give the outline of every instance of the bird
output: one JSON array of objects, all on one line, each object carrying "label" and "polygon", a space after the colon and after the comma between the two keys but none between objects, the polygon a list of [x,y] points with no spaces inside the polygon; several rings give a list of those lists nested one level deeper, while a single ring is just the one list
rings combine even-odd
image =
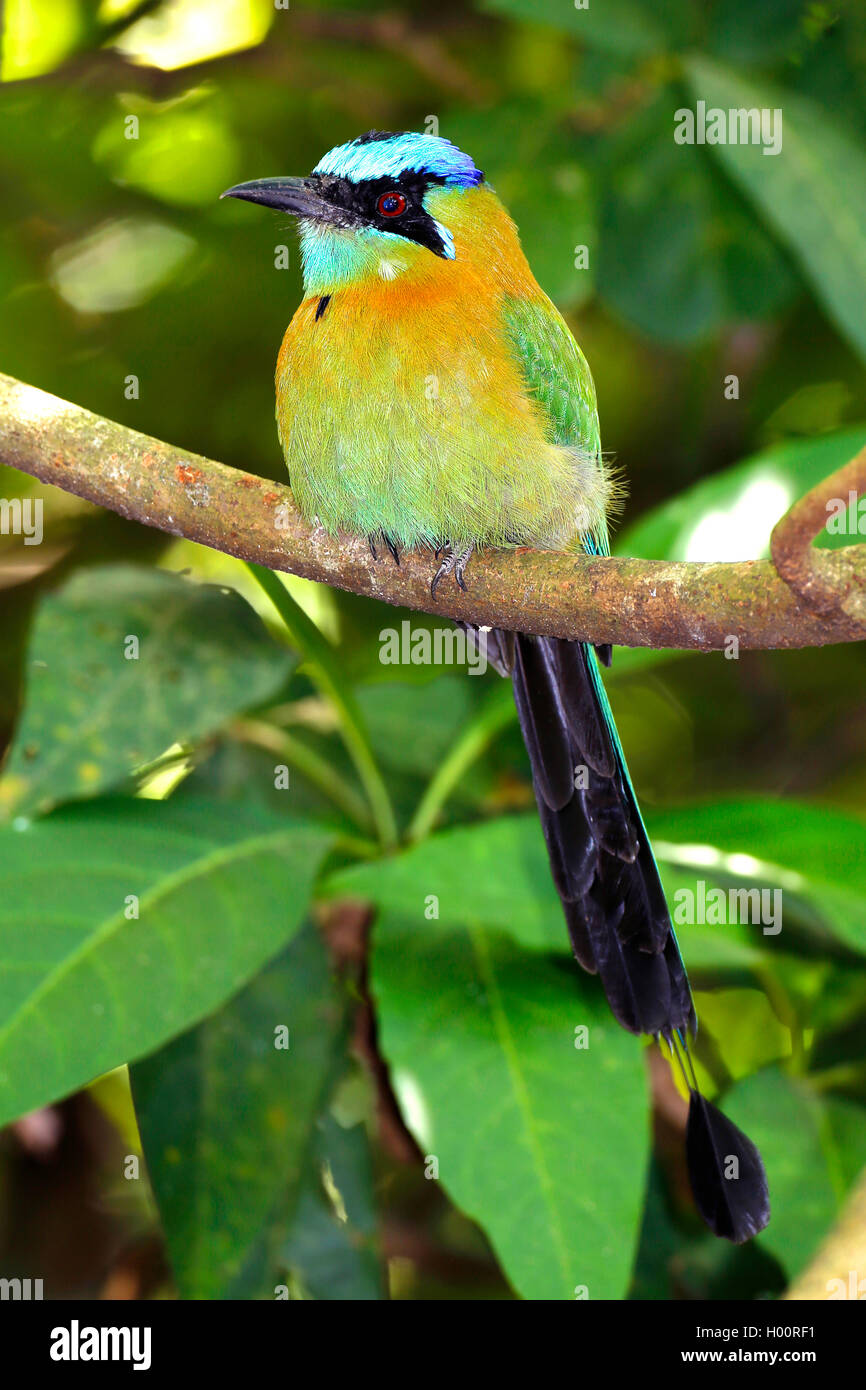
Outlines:
[{"label": "bird", "polygon": [[[380,545],[399,563],[401,550],[431,552],[431,592],[448,579],[465,589],[476,549],[529,547],[606,557],[609,553],[609,523],[622,505],[622,485],[602,451],[595,387],[588,364],[568,325],[532,275],[514,221],[474,159],[439,134],[371,130],[329,150],[308,176],[262,178],[235,185],[221,195],[262,205],[298,219],[304,296],[285,333],[276,366],[277,425],[295,502],[309,524],[367,539],[374,558]],[[690,986],[601,675],[613,655],[607,645],[463,625],[500,674],[511,678],[540,820],[573,954],[583,969],[598,976],[615,1017],[630,1033],[651,1035],[676,1058],[689,1093],[685,1156],[696,1208],[714,1234],[740,1244],[765,1228],[770,1216],[766,1175],[757,1147],[699,1089],[690,1049],[697,1024]]]}]

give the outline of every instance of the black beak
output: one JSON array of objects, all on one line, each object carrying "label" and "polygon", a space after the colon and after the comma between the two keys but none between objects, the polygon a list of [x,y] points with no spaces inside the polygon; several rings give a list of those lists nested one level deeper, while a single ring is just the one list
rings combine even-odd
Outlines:
[{"label": "black beak", "polygon": [[333,205],[323,198],[317,188],[315,178],[277,177],[251,181],[234,186],[221,194],[221,198],[232,197],[290,213],[297,216],[325,220],[333,220],[337,211]]}]

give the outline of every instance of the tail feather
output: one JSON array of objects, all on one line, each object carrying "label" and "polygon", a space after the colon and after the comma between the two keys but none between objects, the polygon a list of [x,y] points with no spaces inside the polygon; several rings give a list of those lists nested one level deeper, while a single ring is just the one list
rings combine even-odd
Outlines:
[{"label": "tail feather", "polygon": [[576,795],[561,811],[551,811],[536,786],[536,798],[539,808],[541,822],[547,845],[553,879],[563,905],[583,902],[589,892],[596,873],[597,846],[591,835],[584,834],[585,816],[582,803]]},{"label": "tail feather", "polygon": [[605,778],[614,778],[617,766],[617,754],[607,721],[598,718],[597,699],[590,671],[590,657],[583,643],[560,641],[550,644],[556,655],[556,661],[566,718],[571,735],[584,760],[596,773]]},{"label": "tail feather", "polygon": [[687,1045],[688,1033],[697,1029],[691,992],[649,841],[639,810],[600,675],[596,653],[587,644],[492,632],[494,663],[501,674],[511,673],[518,713],[532,769],[533,782],[553,877],[562,903],[573,953],[584,969],[599,976],[614,1015],[626,1030],[666,1038],[679,1061],[691,1096],[687,1134],[687,1158],[696,1205],[715,1234],[740,1242],[762,1229],[770,1218],[766,1179],[756,1146],[699,1093]]},{"label": "tail feather", "polygon": [[545,640],[533,642],[518,636],[515,645],[513,683],[520,722],[532,766],[536,789],[545,805],[553,811],[559,811],[572,801],[574,793],[574,777],[572,771],[570,735],[555,668],[555,656],[552,644]]},{"label": "tail feather", "polygon": [[[673,931],[671,931],[664,949],[664,954],[668,969],[671,992],[672,1013],[688,1019],[688,1026],[692,1033],[696,1032],[697,1024],[688,978]],[[688,1032],[684,1029],[681,1035],[683,1046],[687,1047],[686,1037]]]},{"label": "tail feather", "polygon": [[578,962],[587,973],[597,974],[598,970],[592,938],[582,906],[577,902],[563,900],[563,906],[569,938],[573,953]]},{"label": "tail feather", "polygon": [[744,1133],[698,1092],[693,1090],[691,1095],[686,1137],[686,1153],[691,1185],[697,1207],[706,1223],[715,1234],[739,1244],[754,1236],[768,1224],[770,1213],[767,1180],[759,1152]]},{"label": "tail feather", "polygon": [[674,1012],[670,971],[664,954],[642,951],[624,937],[621,930],[625,909],[622,902],[612,917],[607,907],[598,904],[592,891],[583,905],[597,969],[613,1012],[623,1027],[636,1034],[669,1034],[672,1028],[685,1027],[689,1017]]},{"label": "tail feather", "polygon": [[[574,904],[588,924],[589,941],[582,937],[579,958],[594,960],[616,1016],[630,1031],[664,1033],[694,1025],[694,1017],[662,887],[633,792],[592,651],[581,643],[516,635],[512,675],[517,707],[530,759],[538,804],[555,882],[564,904]],[[671,1004],[670,1017],[651,1030],[640,1025],[640,1020],[658,1016],[658,1008],[636,1007],[657,968],[645,956],[655,957],[676,986],[665,993]],[[608,934],[627,952],[600,945]],[[630,973],[636,977],[630,985],[625,977]]]},{"label": "tail feather", "polygon": [[[632,866],[639,855],[640,845],[630,807],[616,776],[602,778],[585,765],[582,772],[579,767],[575,770],[585,783],[578,791],[587,827],[598,849],[626,866]],[[626,881],[631,882],[632,875],[626,872]],[[622,878],[622,869],[616,870]]]}]

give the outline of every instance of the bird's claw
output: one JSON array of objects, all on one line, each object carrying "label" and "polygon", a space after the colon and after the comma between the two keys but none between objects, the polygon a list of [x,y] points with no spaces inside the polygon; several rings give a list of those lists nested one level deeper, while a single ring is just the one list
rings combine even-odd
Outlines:
[{"label": "bird's claw", "polygon": [[[399,567],[400,563],[400,557],[398,548],[395,542],[383,531],[379,533],[395,564]],[[376,534],[367,536],[369,549],[374,561],[378,561],[378,556],[375,543]]]},{"label": "bird's claw", "polygon": [[437,587],[442,580],[453,573],[455,582],[462,592],[467,592],[467,586],[465,582],[465,570],[475,548],[473,543],[462,552],[455,553],[449,545],[440,546],[435,553],[435,559],[444,552],[444,558],[431,582],[431,596],[435,597]]},{"label": "bird's claw", "polygon": [[463,552],[457,559],[454,569],[455,580],[458,586],[463,592],[467,592],[467,586],[465,582],[465,574],[466,566],[473,552],[474,547],[469,547],[469,549]]}]

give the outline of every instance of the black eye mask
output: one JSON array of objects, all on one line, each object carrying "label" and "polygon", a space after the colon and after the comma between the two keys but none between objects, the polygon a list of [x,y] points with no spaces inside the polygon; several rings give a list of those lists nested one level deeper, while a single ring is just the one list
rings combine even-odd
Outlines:
[{"label": "black eye mask", "polygon": [[[386,177],[356,182],[333,175],[313,175],[304,183],[334,209],[333,225],[349,227],[368,226],[403,237],[425,247],[440,257],[452,259],[452,249],[444,240],[435,219],[423,207],[423,198],[430,187],[444,184],[445,180],[436,176],[408,172],[397,179]],[[378,206],[380,198],[391,192],[402,195],[406,202],[405,210],[396,215],[388,216],[380,211]]]}]

